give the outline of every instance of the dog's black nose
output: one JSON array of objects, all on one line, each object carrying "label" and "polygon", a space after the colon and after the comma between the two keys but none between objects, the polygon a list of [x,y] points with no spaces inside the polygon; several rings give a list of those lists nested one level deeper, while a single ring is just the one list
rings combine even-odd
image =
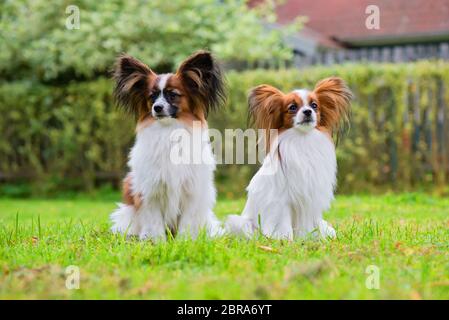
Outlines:
[{"label": "dog's black nose", "polygon": [[308,109],[304,110],[303,109],[303,114],[308,117],[311,116],[312,112],[312,110]]},{"label": "dog's black nose", "polygon": [[163,107],[159,105],[155,105],[154,107],[153,105],[153,108],[156,113],[160,113],[163,109]]}]

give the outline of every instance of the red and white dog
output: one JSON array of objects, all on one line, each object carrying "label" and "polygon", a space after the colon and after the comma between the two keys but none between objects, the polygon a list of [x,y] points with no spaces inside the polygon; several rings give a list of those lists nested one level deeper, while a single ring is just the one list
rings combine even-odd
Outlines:
[{"label": "red and white dog", "polygon": [[[262,233],[266,236],[279,239],[291,239],[304,236],[316,229],[324,237],[335,237],[335,231],[322,217],[324,211],[328,210],[333,199],[337,170],[335,149],[331,134],[336,133],[342,123],[348,119],[352,94],[341,78],[331,77],[317,83],[314,91],[298,90],[285,94],[272,86],[262,85],[254,88],[249,95],[249,112],[257,128],[266,129],[266,144],[269,151],[260,169],[252,179],[247,189],[248,193],[247,203],[241,216],[230,215],[225,225],[231,233],[249,236],[260,227]],[[273,142],[269,129],[277,129],[279,133],[277,141]]]},{"label": "red and white dog", "polygon": [[[123,55],[117,60],[114,76],[116,83],[114,94],[118,104],[138,117],[136,141],[129,155],[130,172],[124,180],[123,191],[123,202],[111,216],[113,222],[112,231],[137,236],[141,239],[165,240],[168,232],[196,237],[200,229],[204,228],[210,236],[222,235],[222,229],[212,210],[215,204],[216,192],[213,181],[213,174],[215,163],[208,137],[206,119],[208,112],[222,105],[225,99],[223,77],[218,64],[209,52],[199,51],[184,61],[174,74],[157,74],[144,64],[131,56]],[[179,163],[171,161],[170,157],[175,143],[171,137],[175,130],[184,129],[191,134],[194,123],[201,123],[202,149],[208,160],[201,163]]]}]

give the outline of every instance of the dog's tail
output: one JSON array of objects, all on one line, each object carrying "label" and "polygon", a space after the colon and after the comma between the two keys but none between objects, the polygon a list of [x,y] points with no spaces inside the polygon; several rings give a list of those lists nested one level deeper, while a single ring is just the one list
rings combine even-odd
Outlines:
[{"label": "dog's tail", "polygon": [[229,215],[225,223],[225,228],[227,232],[234,235],[248,237],[248,238],[252,236],[255,231],[257,230],[257,226],[254,221],[253,221],[249,218],[243,216],[237,215]]}]

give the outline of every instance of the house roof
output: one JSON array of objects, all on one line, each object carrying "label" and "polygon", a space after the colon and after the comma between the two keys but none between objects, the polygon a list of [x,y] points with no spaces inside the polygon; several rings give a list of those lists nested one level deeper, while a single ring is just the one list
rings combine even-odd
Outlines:
[{"label": "house roof", "polygon": [[[285,24],[300,16],[308,17],[305,28],[301,33],[305,36],[314,38],[324,46],[330,46],[325,42],[334,41],[351,45],[358,45],[383,44],[403,42],[417,42],[449,39],[449,0],[444,0],[349,0],[287,0],[276,8],[279,24]],[[380,29],[369,29],[364,25],[369,14],[365,13],[367,6],[373,4],[378,5],[380,12]],[[250,5],[255,6],[260,0],[251,0]]]}]

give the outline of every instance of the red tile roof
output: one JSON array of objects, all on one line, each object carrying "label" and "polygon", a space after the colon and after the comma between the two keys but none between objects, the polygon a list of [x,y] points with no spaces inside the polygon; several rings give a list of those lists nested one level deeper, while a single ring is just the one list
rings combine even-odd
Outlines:
[{"label": "red tile roof", "polygon": [[[286,23],[299,16],[308,16],[306,27],[330,38],[348,42],[373,38],[404,38],[412,36],[445,35],[449,36],[449,0],[331,0],[286,0],[277,10],[280,24]],[[367,5],[376,4],[380,10],[380,30],[371,30],[366,28],[365,21],[368,16],[365,12]],[[252,0],[249,5],[255,5],[259,0]]]}]

